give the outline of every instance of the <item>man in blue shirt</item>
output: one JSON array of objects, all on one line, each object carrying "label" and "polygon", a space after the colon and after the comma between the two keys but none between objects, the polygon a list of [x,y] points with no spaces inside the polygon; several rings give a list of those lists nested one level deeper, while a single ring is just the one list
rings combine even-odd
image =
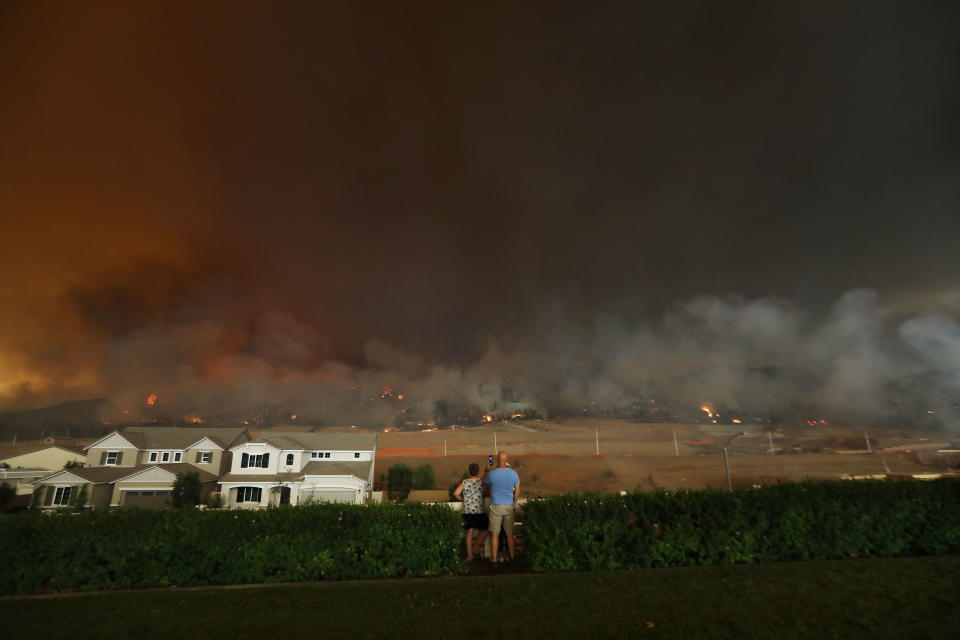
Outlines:
[{"label": "man in blue shirt", "polygon": [[507,454],[501,450],[498,455],[498,466],[486,474],[483,482],[491,488],[491,501],[489,509],[489,530],[491,534],[491,544],[494,564],[498,563],[498,552],[499,534],[502,526],[506,533],[510,560],[513,560],[515,553],[514,522],[514,514],[519,494],[519,478],[517,473],[507,466]]}]

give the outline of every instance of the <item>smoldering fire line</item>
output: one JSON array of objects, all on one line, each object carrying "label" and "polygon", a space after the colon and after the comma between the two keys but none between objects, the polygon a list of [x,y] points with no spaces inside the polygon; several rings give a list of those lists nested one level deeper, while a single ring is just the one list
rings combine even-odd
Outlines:
[{"label": "smoldering fire line", "polygon": [[106,345],[101,379],[107,382],[102,394],[110,400],[99,413],[101,423],[169,421],[264,425],[269,424],[355,425],[361,428],[429,428],[482,423],[491,419],[593,415],[628,417],[640,420],[718,421],[725,423],[814,422],[861,422],[909,426],[960,427],[960,325],[952,318],[932,313],[893,323],[872,290],[852,290],[838,299],[826,319],[814,323],[803,310],[783,299],[703,296],[679,302],[656,323],[632,324],[613,317],[598,318],[589,327],[570,323],[505,344],[492,339],[480,358],[469,364],[434,363],[377,340],[367,342],[365,366],[352,366],[331,360],[312,368],[299,367],[283,354],[308,352],[319,340],[303,320],[277,320],[240,342],[227,343],[216,323],[200,322],[144,326]]}]

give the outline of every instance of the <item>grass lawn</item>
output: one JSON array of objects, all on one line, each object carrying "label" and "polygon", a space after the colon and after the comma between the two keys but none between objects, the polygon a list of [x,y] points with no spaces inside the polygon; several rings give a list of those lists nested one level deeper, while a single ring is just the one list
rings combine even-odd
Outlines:
[{"label": "grass lawn", "polygon": [[518,638],[563,637],[720,638],[960,638],[960,556],[655,569],[624,572],[495,575],[491,576],[114,592],[0,598],[3,636],[13,638],[135,638],[369,638],[413,637]]}]

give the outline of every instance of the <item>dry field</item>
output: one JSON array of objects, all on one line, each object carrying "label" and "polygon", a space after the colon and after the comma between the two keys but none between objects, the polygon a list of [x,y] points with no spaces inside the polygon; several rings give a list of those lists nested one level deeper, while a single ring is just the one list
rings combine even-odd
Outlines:
[{"label": "dry field", "polygon": [[[905,475],[948,472],[947,461],[938,459],[936,449],[950,447],[953,433],[868,428],[873,454],[868,453],[863,428],[849,427],[776,428],[768,435],[763,426],[636,423],[625,420],[583,418],[560,422],[492,423],[482,427],[428,432],[391,432],[379,434],[378,476],[393,464],[404,463],[412,466],[433,465],[439,489],[458,479],[472,461],[483,465],[495,449],[506,451],[520,476],[524,496],[533,497],[571,491],[609,492],[658,487],[670,489],[726,486],[722,448],[734,434],[747,430],[749,435],[736,437],[728,448],[731,477],[734,485],[766,484],[783,480],[836,479],[848,476]],[[926,466],[917,462],[917,451],[929,452]],[[954,461],[952,472],[959,472]]]}]

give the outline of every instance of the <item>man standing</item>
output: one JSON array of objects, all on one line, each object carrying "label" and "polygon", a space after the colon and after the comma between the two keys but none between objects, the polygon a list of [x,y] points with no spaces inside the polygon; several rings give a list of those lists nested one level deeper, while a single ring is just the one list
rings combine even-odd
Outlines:
[{"label": "man standing", "polygon": [[515,553],[514,522],[514,514],[519,494],[519,478],[517,473],[507,466],[507,453],[502,451],[498,453],[497,467],[488,473],[484,479],[484,483],[490,486],[491,494],[491,501],[489,509],[489,530],[491,534],[491,543],[494,565],[498,562],[498,547],[501,524],[506,533],[510,559],[513,560]]}]

